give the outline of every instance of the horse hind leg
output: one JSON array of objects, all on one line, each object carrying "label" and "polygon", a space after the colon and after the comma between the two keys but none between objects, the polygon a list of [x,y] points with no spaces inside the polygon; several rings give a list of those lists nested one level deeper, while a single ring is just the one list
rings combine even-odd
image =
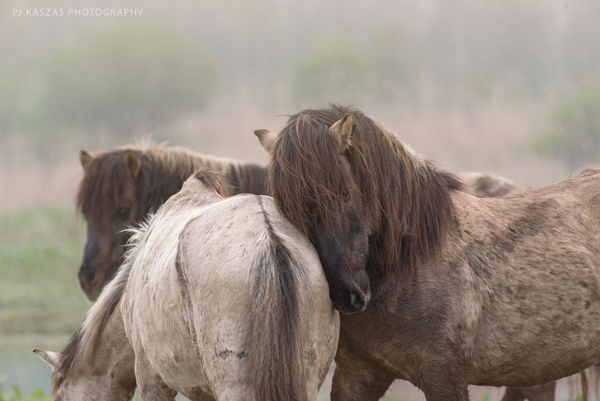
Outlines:
[{"label": "horse hind leg", "polygon": [[247,386],[232,386],[228,388],[218,389],[214,390],[215,394],[215,398],[219,401],[255,401],[255,400],[252,388]]},{"label": "horse hind leg", "polygon": [[501,401],[524,401],[526,398],[521,388],[517,387],[507,387],[503,397],[502,397]]},{"label": "horse hind leg", "polygon": [[177,394],[177,391],[168,386],[153,369],[143,353],[142,355],[136,354],[135,369],[136,375],[136,379],[143,401],[174,401]]},{"label": "horse hind leg", "polygon": [[[554,401],[555,399],[556,382],[553,381],[545,384],[535,386],[523,388],[521,389],[527,400],[532,401]],[[586,397],[583,399],[587,399],[587,395]]]},{"label": "horse hind leg", "polygon": [[504,395],[501,401],[522,401],[526,400],[531,401],[554,401],[555,399],[556,381],[551,382],[536,386],[526,387],[507,387]]}]

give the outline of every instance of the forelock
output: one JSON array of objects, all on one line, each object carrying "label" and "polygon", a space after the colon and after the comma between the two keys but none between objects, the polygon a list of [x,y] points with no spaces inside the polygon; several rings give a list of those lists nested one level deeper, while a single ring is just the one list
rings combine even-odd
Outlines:
[{"label": "forelock", "polygon": [[339,223],[340,211],[344,205],[343,197],[345,193],[356,194],[351,175],[336,152],[328,134],[329,127],[344,115],[343,111],[326,113],[321,111],[307,110],[291,117],[275,142],[274,153],[271,159],[269,180],[276,205],[281,213],[307,234],[313,229],[317,221],[329,227]]},{"label": "forelock", "polygon": [[131,185],[132,180],[129,176],[123,161],[123,151],[119,150],[101,154],[95,157],[86,172],[84,177],[80,183],[76,200],[78,210],[85,216],[97,220],[101,218],[101,214],[107,210],[113,210],[118,207],[128,186]]}]

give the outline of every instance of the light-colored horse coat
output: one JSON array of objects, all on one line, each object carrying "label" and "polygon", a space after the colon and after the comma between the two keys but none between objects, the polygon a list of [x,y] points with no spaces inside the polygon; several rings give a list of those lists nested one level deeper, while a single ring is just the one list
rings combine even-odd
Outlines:
[{"label": "light-colored horse coat", "polygon": [[[328,286],[316,252],[308,240],[290,223],[278,214],[270,197],[250,195],[223,198],[212,189],[210,173],[198,173],[185,183],[181,191],[169,199],[152,219],[147,230],[114,281],[108,285],[82,328],[83,332],[100,326],[110,302],[106,293],[123,293],[115,314],[121,313],[124,326],[120,333],[127,338],[135,356],[135,378],[144,400],[173,400],[177,391],[194,401],[215,400],[315,400],[336,351],[339,332],[339,317],[329,298]],[[58,368],[57,372],[68,376],[61,380],[62,387],[78,378]],[[90,344],[81,344],[90,356]],[[82,368],[78,376],[90,379]],[[134,364],[131,357],[121,364]],[[119,289],[115,281],[127,284]],[[61,393],[68,399],[68,388]]]},{"label": "light-colored horse coat", "polygon": [[[298,347],[298,359],[286,362],[300,364],[293,367],[279,366],[280,371],[291,369],[300,376],[291,380],[304,382],[307,399],[315,399],[336,349],[338,320],[328,296],[328,288],[316,252],[304,236],[278,214],[270,198],[263,196],[240,196],[223,199],[215,193],[204,188],[201,180],[191,177],[180,192],[169,200],[153,220],[136,258],[121,307],[127,333],[136,353],[136,376],[141,390],[155,387],[157,376],[169,387],[189,396],[199,388],[206,392],[212,390],[219,400],[252,400],[253,376],[267,374],[263,367],[250,364],[263,352],[276,357],[289,351],[276,348],[280,345]],[[269,336],[268,324],[286,324],[286,322],[262,322],[268,326],[252,327],[261,321],[252,318],[254,314],[277,314],[276,309],[286,302],[280,298],[293,294],[277,294],[278,269],[289,269],[288,275],[295,277],[298,320],[297,331],[298,345],[287,338],[269,338],[270,344],[256,343]],[[289,266],[277,266],[271,249],[273,241],[281,241],[294,258]],[[264,294],[253,292],[256,280],[265,280]],[[270,309],[257,311],[255,305]],[[201,370],[206,378],[199,380]],[[291,321],[295,316],[283,316]]]}]

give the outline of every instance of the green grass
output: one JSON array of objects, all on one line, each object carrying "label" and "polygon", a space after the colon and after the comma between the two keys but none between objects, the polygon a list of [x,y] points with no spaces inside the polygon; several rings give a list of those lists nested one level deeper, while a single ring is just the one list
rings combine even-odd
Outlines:
[{"label": "green grass", "polygon": [[77,219],[73,209],[49,205],[25,208],[0,210],[0,335],[45,334],[70,334],[76,330],[90,304],[78,286],[77,273],[82,253],[85,236],[83,223]]},{"label": "green grass", "polygon": [[[4,390],[0,387],[0,401],[52,401],[52,397],[48,393],[43,390],[39,389],[34,389],[30,395],[24,395],[18,387],[14,386],[11,390]],[[140,397],[137,397],[133,400],[138,401],[142,401]]]},{"label": "green grass", "polygon": [[[44,391],[40,389],[34,389],[29,396],[22,394],[18,387],[14,387],[8,391],[2,389],[0,384],[0,401],[51,401],[52,399],[50,395]],[[385,401],[410,401],[412,400],[388,397],[384,397],[380,400]],[[472,400],[475,401],[490,401],[490,395],[485,395],[485,396]],[[142,401],[141,397],[137,396],[133,401]],[[582,397],[578,397],[575,401],[582,401]],[[1,385],[1,379],[0,382]]]},{"label": "green grass", "polygon": [[50,401],[52,400],[51,396],[44,391],[40,389],[36,389],[32,391],[31,395],[27,396],[22,394],[20,390],[16,386],[10,391],[4,391],[0,390],[0,401]]}]

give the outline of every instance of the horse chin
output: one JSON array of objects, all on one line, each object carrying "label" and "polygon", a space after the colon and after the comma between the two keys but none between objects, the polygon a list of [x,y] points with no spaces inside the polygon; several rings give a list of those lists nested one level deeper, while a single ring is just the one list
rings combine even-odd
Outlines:
[{"label": "horse chin", "polygon": [[338,306],[334,305],[334,309],[338,310],[341,314],[346,316],[353,315],[361,313],[366,309],[366,305],[364,306],[360,309],[355,309],[352,307],[349,308],[345,306]]}]

